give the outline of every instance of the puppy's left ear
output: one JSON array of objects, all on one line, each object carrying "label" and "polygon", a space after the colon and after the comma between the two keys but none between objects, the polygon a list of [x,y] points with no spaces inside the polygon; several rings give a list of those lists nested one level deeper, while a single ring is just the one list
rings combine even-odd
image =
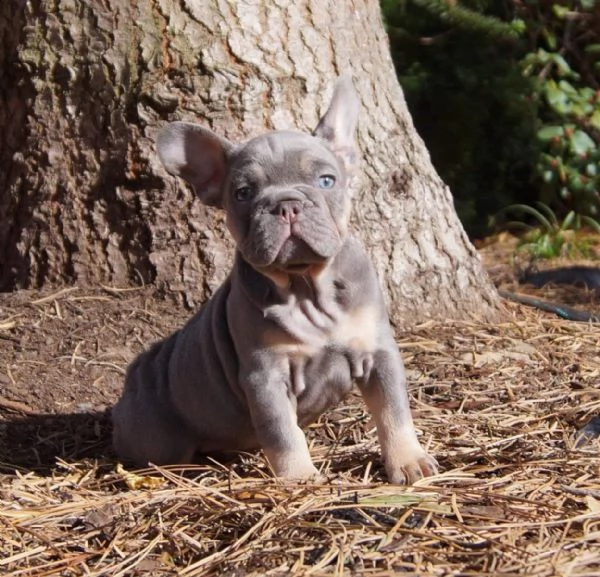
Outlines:
[{"label": "puppy's left ear", "polygon": [[222,208],[222,188],[226,173],[228,156],[234,147],[232,143],[200,125],[183,122],[173,122],[162,129],[157,138],[157,147],[160,159],[167,170],[172,174],[182,177],[191,184],[200,200],[205,204]]},{"label": "puppy's left ear", "polygon": [[359,100],[355,89],[349,76],[343,76],[336,83],[329,108],[319,122],[313,134],[327,142],[335,153],[343,162],[347,170],[353,168],[356,163],[357,154],[355,140],[355,133],[360,106]]}]

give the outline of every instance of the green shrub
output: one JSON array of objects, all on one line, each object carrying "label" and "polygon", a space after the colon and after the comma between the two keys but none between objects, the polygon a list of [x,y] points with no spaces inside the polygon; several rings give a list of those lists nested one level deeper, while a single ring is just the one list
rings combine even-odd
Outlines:
[{"label": "green shrub", "polygon": [[488,233],[494,214],[509,204],[542,201],[562,216],[573,210],[582,214],[597,215],[600,171],[598,153],[599,100],[597,95],[600,22],[600,10],[591,6],[591,0],[570,1],[524,0],[517,2],[494,0],[465,0],[459,5],[453,0],[382,0],[396,69],[417,128],[425,141],[438,171],[451,188],[459,216],[472,237]]},{"label": "green shrub", "polygon": [[600,5],[595,9],[595,0],[564,1],[556,2],[531,0],[523,4],[520,13],[527,23],[528,52],[520,63],[523,73],[535,82],[535,96],[539,105],[537,138],[543,148],[535,166],[540,184],[538,199],[562,211],[571,210],[596,217],[599,213],[600,169],[600,94],[598,90],[600,78]]},{"label": "green shrub", "polygon": [[520,230],[520,239],[516,249],[526,252],[531,258],[551,259],[563,256],[575,258],[579,257],[592,258],[592,248],[587,237],[574,234],[583,229],[591,230],[596,233],[600,233],[600,224],[591,217],[570,211],[561,222],[552,209],[543,203],[538,201],[537,208],[527,205],[518,204],[509,206],[501,212],[527,216],[536,224],[532,225],[519,220],[506,223],[506,228]]}]

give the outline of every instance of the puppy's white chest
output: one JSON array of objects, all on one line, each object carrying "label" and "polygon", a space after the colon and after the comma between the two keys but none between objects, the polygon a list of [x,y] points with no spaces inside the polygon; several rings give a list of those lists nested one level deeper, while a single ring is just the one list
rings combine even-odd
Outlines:
[{"label": "puppy's white chest", "polygon": [[378,328],[376,310],[370,306],[358,307],[350,311],[336,310],[320,311],[305,304],[300,306],[278,309],[277,313],[281,321],[276,329],[267,333],[268,340],[267,345],[280,359],[289,370],[289,390],[291,395],[298,398],[309,388],[317,390],[322,398],[340,398],[347,393],[354,379],[363,376],[364,372],[363,360],[367,360],[376,349]]},{"label": "puppy's white chest", "polygon": [[316,354],[323,348],[332,346],[351,349],[363,352],[373,352],[377,346],[378,322],[376,311],[373,306],[362,306],[349,311],[343,311],[337,306],[325,311],[319,310],[309,302],[280,305],[268,315],[277,320],[278,328],[268,333],[266,345],[277,349],[279,353],[296,356],[310,357]]},{"label": "puppy's white chest", "polygon": [[364,352],[372,352],[376,349],[378,321],[376,312],[372,306],[363,306],[356,309],[342,313],[339,319],[334,325],[330,333],[330,338],[333,344],[338,344],[350,348]]}]

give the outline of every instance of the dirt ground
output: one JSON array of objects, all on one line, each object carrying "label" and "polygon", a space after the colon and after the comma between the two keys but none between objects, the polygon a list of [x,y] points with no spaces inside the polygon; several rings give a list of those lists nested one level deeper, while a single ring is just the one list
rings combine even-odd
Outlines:
[{"label": "dirt ground", "polygon": [[[168,334],[184,323],[190,312],[176,307],[162,298],[151,288],[118,291],[111,289],[81,290],[74,286],[59,290],[39,292],[22,291],[0,296],[0,413],[5,443],[0,446],[0,460],[26,467],[52,464],[55,459],[54,431],[69,430],[64,442],[75,444],[63,456],[81,457],[86,454],[88,439],[82,444],[83,431],[94,431],[99,434],[89,449],[93,454],[106,444],[107,412],[120,393],[126,366],[144,347]],[[37,431],[38,442],[31,446],[32,431]],[[43,442],[46,436],[50,437],[49,443]]]},{"label": "dirt ground", "polygon": [[[374,430],[357,395],[310,427],[311,453],[330,482],[319,485],[284,486],[269,479],[261,454],[243,455],[226,464],[209,461],[190,471],[156,468],[150,476],[133,476],[118,467],[110,446],[109,408],[119,395],[126,366],[140,350],[184,323],[191,311],[176,308],[151,288],[130,289],[65,287],[59,290],[29,291],[0,295],[0,573],[15,575],[385,575],[400,572],[422,575],[600,575],[600,461],[598,440],[575,448],[572,436],[600,412],[600,326],[564,321],[555,316],[507,302],[507,321],[494,326],[468,322],[427,322],[398,337],[405,358],[415,419],[423,442],[438,459],[444,472],[412,489],[389,487],[384,482]],[[481,250],[490,275],[500,287],[600,313],[600,297],[587,289],[550,287],[538,290],[518,286],[510,259],[515,244],[504,242]]]}]

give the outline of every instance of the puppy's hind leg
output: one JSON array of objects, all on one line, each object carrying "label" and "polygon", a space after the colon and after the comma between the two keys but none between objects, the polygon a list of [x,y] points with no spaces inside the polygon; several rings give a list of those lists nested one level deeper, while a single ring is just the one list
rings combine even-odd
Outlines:
[{"label": "puppy's hind leg", "polygon": [[142,466],[152,463],[161,465],[191,463],[197,445],[195,437],[173,405],[166,384],[167,375],[166,371],[157,370],[156,354],[161,352],[159,347],[155,347],[138,358],[130,368],[127,375],[123,395],[112,410],[113,430],[113,446],[120,458]]},{"label": "puppy's hind leg", "polygon": [[138,398],[134,400],[126,394],[113,409],[112,413],[113,427],[113,446],[118,456],[125,461],[131,462],[139,466],[146,466],[150,463],[159,465],[192,463],[196,446],[196,442],[191,434],[172,409]]}]

